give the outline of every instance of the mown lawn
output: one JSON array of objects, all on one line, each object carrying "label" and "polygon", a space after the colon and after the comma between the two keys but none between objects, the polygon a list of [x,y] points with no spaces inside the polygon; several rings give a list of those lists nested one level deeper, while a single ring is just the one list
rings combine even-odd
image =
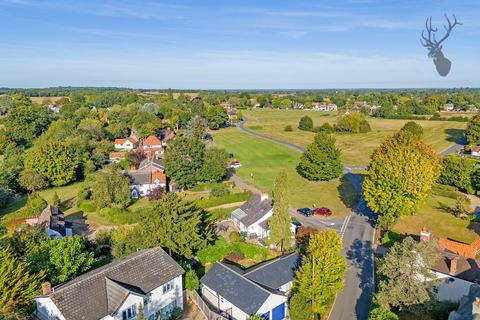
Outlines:
[{"label": "mown lawn", "polygon": [[294,150],[276,143],[249,135],[233,128],[219,130],[214,136],[214,145],[224,148],[243,164],[236,172],[241,178],[267,192],[271,192],[275,179],[282,170],[286,170],[288,179],[287,187],[291,208],[319,206],[325,206],[330,208],[336,216],[345,216],[351,211],[348,206],[353,206],[357,198],[354,188],[349,182],[342,179],[336,179],[329,182],[310,182],[298,175],[295,168],[299,161],[301,154]]},{"label": "mown lawn", "polygon": [[[313,141],[314,133],[302,131],[297,128],[300,118],[305,115],[310,116],[314,122],[314,126],[319,126],[328,121],[332,126],[337,120],[339,116],[337,112],[331,113],[308,110],[274,110],[268,109],[262,110],[258,110],[245,111],[244,114],[248,119],[246,127],[252,130],[288,141],[299,145],[305,147]],[[364,134],[335,134],[337,141],[337,146],[342,150],[342,162],[357,165],[368,165],[371,153],[387,137],[401,129],[408,120],[396,120],[373,118],[367,119],[370,124],[372,131]],[[438,151],[441,151],[448,147],[460,138],[466,126],[466,122],[438,121],[417,121],[424,129],[424,139]],[[292,125],[293,132],[284,132],[285,125]]]},{"label": "mown lawn", "polygon": [[451,207],[455,204],[455,199],[451,197],[447,197],[435,194],[431,194],[415,215],[402,217],[399,219],[392,229],[396,232],[401,233],[414,234],[418,235],[424,226],[436,236],[442,238],[447,238],[466,243],[470,243],[478,237],[474,225],[468,220],[461,219],[446,211],[443,207]]}]

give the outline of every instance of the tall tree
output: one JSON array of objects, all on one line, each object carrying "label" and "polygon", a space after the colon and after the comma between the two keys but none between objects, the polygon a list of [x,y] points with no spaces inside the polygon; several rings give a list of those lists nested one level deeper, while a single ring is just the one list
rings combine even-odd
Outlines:
[{"label": "tall tree", "polygon": [[406,237],[401,243],[395,243],[385,257],[378,268],[379,280],[379,284],[377,298],[380,305],[387,308],[395,307],[401,310],[424,303],[430,299],[428,288],[431,281],[437,277],[434,274],[430,269],[437,260],[438,256],[435,241],[426,241],[418,242],[410,237]]},{"label": "tall tree", "polygon": [[369,168],[369,173],[363,184],[363,192],[367,203],[372,210],[381,216],[381,222],[383,226],[388,228],[398,216],[414,214],[418,206],[427,195],[440,173],[441,167],[440,158],[433,148],[424,142],[417,136],[405,131],[401,131],[392,137],[386,139],[379,148],[374,151]]},{"label": "tall tree", "polygon": [[336,125],[336,130],[349,132],[356,133],[364,133],[370,131],[371,129],[369,124],[361,113],[356,111],[353,111],[339,118]]},{"label": "tall tree", "polygon": [[29,268],[33,273],[41,272],[45,272],[47,280],[54,285],[70,280],[87,271],[91,268],[95,260],[93,256],[93,252],[87,252],[84,240],[77,236],[65,237],[61,239],[47,240],[42,242],[30,251],[25,258],[29,263]]},{"label": "tall tree", "polygon": [[343,288],[344,282],[344,277],[347,267],[346,260],[341,256],[342,242],[340,237],[334,230],[327,230],[311,235],[306,255],[302,259],[302,264],[296,274],[294,282],[294,291],[300,294],[311,301],[312,305],[312,312],[319,316],[325,316],[334,300],[336,294]]},{"label": "tall tree", "polygon": [[37,137],[48,128],[53,118],[53,113],[50,112],[47,107],[36,105],[22,105],[11,109],[11,110],[5,118],[4,121],[6,135],[12,140],[21,144],[29,144]]},{"label": "tall tree", "polygon": [[196,251],[205,247],[212,236],[210,228],[206,225],[205,218],[205,212],[201,209],[196,207],[193,203],[183,200],[175,193],[168,193],[159,201],[154,203],[152,207],[145,210],[142,214],[142,220],[138,228],[143,228],[143,233],[146,237],[144,243],[147,247],[158,246],[167,248],[176,254],[190,259]]},{"label": "tall tree", "polygon": [[35,147],[28,152],[25,159],[25,165],[26,169],[35,171],[45,177],[53,186],[62,186],[74,180],[77,167],[77,163],[74,157],[74,150],[69,146],[62,142],[52,141]]},{"label": "tall tree", "polygon": [[32,301],[33,296],[35,295],[40,287],[41,282],[44,276],[44,272],[36,273],[29,272],[29,267],[27,263],[21,260],[14,255],[10,248],[11,247],[3,246],[0,249],[0,313],[9,312],[27,307]]},{"label": "tall tree", "polygon": [[411,132],[411,133],[420,137],[423,135],[423,129],[421,125],[416,122],[412,121],[408,121],[410,122],[405,123],[401,130],[403,130]]},{"label": "tall tree", "polygon": [[300,162],[297,167],[297,172],[303,177],[312,181],[326,181],[337,178],[341,175],[343,167],[340,158],[340,150],[335,147],[335,139],[331,136],[323,132],[318,132],[315,137],[313,143],[309,145],[301,157]]},{"label": "tall tree", "polygon": [[203,161],[203,166],[201,172],[201,180],[211,182],[217,182],[222,180],[225,176],[227,172],[228,160],[228,156],[227,152],[223,149],[215,148],[210,148],[205,151],[205,155]]},{"label": "tall tree", "polygon": [[439,183],[447,185],[454,186],[465,192],[472,193],[474,192],[474,188],[472,184],[473,181],[472,176],[476,169],[477,161],[474,159],[464,158],[454,154],[452,154],[442,159],[442,167],[441,174],[438,179]]},{"label": "tall tree", "polygon": [[273,199],[274,203],[273,208],[273,216],[268,220],[269,235],[270,239],[275,245],[280,247],[283,250],[291,246],[292,240],[291,222],[292,222],[290,214],[288,210],[287,189],[288,184],[286,171],[282,171],[276,179],[273,192]]},{"label": "tall tree", "polygon": [[93,201],[97,209],[108,207],[116,207],[123,208],[127,207],[131,200],[131,196],[128,179],[122,175],[118,170],[106,170],[98,173],[94,181],[91,186]]},{"label": "tall tree", "polygon": [[218,105],[214,106],[209,106],[207,109],[205,116],[208,123],[208,125],[211,130],[216,130],[222,127],[228,119],[228,116],[225,110],[222,106]]},{"label": "tall tree", "polygon": [[175,139],[166,150],[164,160],[165,166],[169,176],[174,179],[177,186],[181,188],[188,188],[193,186],[198,181],[202,171],[204,160],[205,151],[206,149],[203,140],[199,140],[191,136],[189,137],[180,137]]},{"label": "tall tree", "polygon": [[469,120],[465,133],[467,140],[468,144],[473,146],[478,145],[480,144],[480,112],[473,117]]}]

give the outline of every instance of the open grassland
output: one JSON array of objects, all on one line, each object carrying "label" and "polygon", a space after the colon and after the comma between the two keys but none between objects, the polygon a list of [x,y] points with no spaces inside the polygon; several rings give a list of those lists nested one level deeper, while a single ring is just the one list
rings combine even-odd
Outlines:
[{"label": "open grassland", "polygon": [[445,208],[452,207],[455,203],[455,198],[443,196],[437,194],[433,194],[428,197],[426,201],[419,209],[415,215],[401,217],[396,223],[392,229],[396,232],[403,234],[414,234],[418,235],[424,226],[433,233],[436,237],[443,238],[447,238],[466,243],[470,243],[478,237],[478,224],[471,221],[457,218]]},{"label": "open grassland", "polygon": [[[339,116],[337,112],[331,113],[309,110],[284,110],[256,109],[258,110],[245,111],[244,114],[248,119],[246,128],[284,140],[305,147],[313,141],[314,133],[302,131],[297,128],[300,118],[305,115],[309,116],[313,119],[315,127],[327,122],[333,125],[337,120]],[[337,146],[342,150],[342,160],[344,163],[357,165],[368,165],[371,154],[375,148],[379,146],[384,139],[401,129],[408,120],[396,120],[373,118],[368,118],[372,131],[364,134],[354,134],[338,133],[334,134],[337,141]],[[466,123],[462,122],[444,121],[416,121],[424,128],[424,139],[436,150],[440,152],[451,145],[462,138],[463,131],[466,127]],[[293,129],[292,133],[284,131],[286,125],[291,125]]]},{"label": "open grassland", "polygon": [[336,216],[347,215],[357,198],[354,187],[344,179],[338,179],[327,182],[310,182],[299,176],[295,169],[301,154],[289,148],[267,140],[251,136],[234,128],[227,128],[215,133],[214,140],[215,145],[224,148],[229,152],[234,154],[236,159],[242,163],[242,167],[235,172],[247,182],[254,185],[263,191],[271,192],[275,179],[282,170],[286,170],[288,176],[287,185],[290,205],[294,208],[302,207],[323,206],[330,207]]}]

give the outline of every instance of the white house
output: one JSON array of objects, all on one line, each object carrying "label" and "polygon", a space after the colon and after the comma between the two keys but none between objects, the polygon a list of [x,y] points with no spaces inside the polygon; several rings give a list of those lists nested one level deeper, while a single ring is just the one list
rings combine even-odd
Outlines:
[{"label": "white house", "polygon": [[240,230],[244,234],[249,237],[253,237],[264,238],[268,236],[268,229],[265,222],[273,215],[273,211],[272,200],[267,197],[269,196],[265,193],[261,195],[256,195],[250,200],[245,203],[239,208],[235,210],[231,213],[231,218],[234,223]]},{"label": "white house", "polygon": [[130,182],[131,195],[133,199],[137,199],[142,196],[148,196],[153,189],[160,187],[165,189],[167,181],[164,164],[161,159],[150,158],[152,159],[147,159],[142,162],[137,170],[133,170],[126,173],[126,175],[130,178],[131,184]]},{"label": "white house", "polygon": [[155,136],[154,137],[153,135],[148,137],[144,140],[142,144],[143,146],[143,150],[147,156],[147,157],[151,158],[154,157],[158,157],[162,156],[164,152],[164,148],[161,140]]},{"label": "white house", "polygon": [[471,149],[471,155],[474,157],[480,157],[480,146],[472,146]]},{"label": "white house", "polygon": [[115,149],[121,150],[125,150],[127,151],[132,150],[137,147],[138,143],[138,139],[134,136],[129,137],[124,139],[115,139],[114,143]]},{"label": "white house", "polygon": [[299,264],[299,255],[295,253],[261,265],[253,267],[251,271],[247,270],[243,275],[238,269],[223,263],[217,263],[201,278],[201,296],[206,300],[219,312],[227,314],[234,320],[245,320],[254,315],[259,315],[270,320],[281,320],[287,317],[287,307],[288,295],[294,276],[294,272]]},{"label": "white house", "polygon": [[138,313],[143,310],[145,317],[150,320],[165,319],[177,308],[183,309],[183,294],[182,281],[183,269],[169,256],[160,247],[143,250],[87,273],[68,282],[52,288],[47,282],[42,286],[43,294],[35,297],[37,307],[35,314],[40,320],[99,320],[125,320],[136,319]]}]

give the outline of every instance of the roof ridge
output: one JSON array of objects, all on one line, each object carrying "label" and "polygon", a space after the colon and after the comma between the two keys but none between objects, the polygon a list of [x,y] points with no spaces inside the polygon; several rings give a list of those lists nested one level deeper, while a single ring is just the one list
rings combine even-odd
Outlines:
[{"label": "roof ridge", "polygon": [[291,256],[292,255],[297,254],[297,252],[292,252],[292,253],[278,257],[267,262],[266,263],[255,268],[255,266],[252,266],[252,270],[248,271],[247,272],[242,275],[245,276],[252,273],[262,269],[276,262],[287,258]]},{"label": "roof ridge", "polygon": [[[100,275],[104,272],[108,270],[115,269],[119,267],[132,260],[144,255],[144,254],[151,253],[159,248],[150,248],[148,249],[140,250],[133,254],[128,256],[123,259],[107,264],[106,265],[96,269],[94,269],[84,274],[80,275],[80,276],[69,281],[61,284],[56,287],[54,287],[52,293],[56,293],[71,286],[74,286],[82,283],[87,280],[91,277],[95,275]],[[108,278],[105,275],[104,278]]]},{"label": "roof ridge", "polygon": [[257,283],[236,272],[232,269],[225,265],[221,262],[218,263],[223,267],[236,274],[240,277],[251,283],[265,292],[269,294],[274,294],[274,293],[269,291],[261,286]]}]

